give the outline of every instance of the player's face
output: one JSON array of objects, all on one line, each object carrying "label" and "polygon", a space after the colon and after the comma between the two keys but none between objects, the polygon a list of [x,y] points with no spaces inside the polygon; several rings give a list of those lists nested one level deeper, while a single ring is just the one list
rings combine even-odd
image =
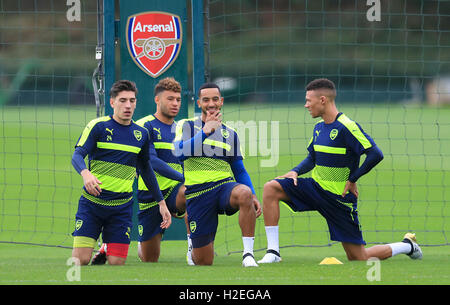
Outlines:
[{"label": "player's face", "polygon": [[166,116],[168,118],[175,118],[177,115],[180,109],[181,105],[181,93],[177,92],[169,91],[164,91],[160,93],[155,97],[155,101],[162,115]]},{"label": "player's face", "polygon": [[221,97],[219,90],[216,88],[205,88],[200,91],[200,95],[198,101],[198,105],[201,109],[204,114],[210,113],[210,114],[220,110],[223,104],[223,97]]},{"label": "player's face", "polygon": [[126,125],[130,124],[136,107],[136,97],[135,92],[131,91],[121,91],[114,99],[110,98],[110,104],[114,111],[113,118],[121,124]]},{"label": "player's face", "polygon": [[305,106],[303,107],[307,108],[310,114],[313,118],[321,117],[324,111],[324,96],[319,95],[316,91],[307,91],[306,94],[306,99]]}]

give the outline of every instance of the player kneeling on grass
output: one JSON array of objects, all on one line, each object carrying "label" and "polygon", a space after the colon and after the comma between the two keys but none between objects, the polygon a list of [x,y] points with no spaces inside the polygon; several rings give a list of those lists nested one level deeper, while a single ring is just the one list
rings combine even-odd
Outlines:
[{"label": "player kneeling on grass", "polygon": [[[173,140],[175,136],[176,123],[175,119],[181,107],[181,86],[174,78],[164,78],[155,86],[154,91],[156,107],[156,111],[154,115],[147,116],[137,121],[136,123],[148,129],[150,134],[150,152],[152,165],[156,173],[157,180],[168,207],[173,216],[180,218],[184,216],[186,207],[186,202],[184,194],[184,179],[182,165],[173,152]],[[139,208],[138,215],[139,223],[138,227],[139,233],[138,255],[143,262],[156,262],[160,254],[160,246],[164,229],[159,226],[162,218],[152,193],[147,189],[140,176],[138,184],[138,198]]]},{"label": "player kneeling on grass", "polygon": [[[279,206],[279,201],[283,201],[295,212],[316,210],[326,219],[332,240],[341,242],[349,260],[366,260],[372,257],[383,259],[402,253],[409,255],[413,260],[422,258],[422,252],[416,241],[414,233],[407,233],[402,242],[365,248],[357,212],[357,201],[358,193],[356,182],[361,176],[367,173],[383,159],[383,154],[369,135],[364,132],[360,125],[350,119],[344,114],[338,111],[335,104],[336,91],[334,83],[327,79],[316,79],[306,86],[306,107],[313,118],[323,118],[315,125],[312,137],[307,148],[309,154],[300,164],[286,174],[266,183],[263,192],[263,211],[268,247],[266,255],[257,263],[272,263],[281,261],[279,246],[278,224],[280,215]],[[299,178],[297,177],[312,170],[312,178]],[[366,159],[359,168],[359,162],[362,154],[366,154]]]},{"label": "player kneeling on grass", "polygon": [[219,214],[232,215],[239,211],[239,221],[244,247],[242,263],[244,267],[257,266],[253,256],[254,235],[256,219],[261,213],[260,203],[256,197],[250,178],[243,164],[237,132],[222,123],[220,111],[224,101],[219,88],[216,84],[208,83],[202,85],[199,90],[199,98],[197,102],[202,112],[200,116],[178,122],[176,135],[174,144],[176,153],[184,163],[186,205],[192,246],[192,253],[188,252],[188,263],[198,265],[212,265],[214,257],[214,243]]},{"label": "player kneeling on grass", "polygon": [[[168,77],[159,81],[154,88],[156,111],[153,115],[149,115],[137,120],[136,124],[145,127],[149,132],[150,145],[149,150],[151,164],[155,172],[156,178],[169,210],[174,217],[182,218],[185,213],[184,179],[182,165],[173,152],[173,140],[175,136],[176,123],[174,120],[181,107],[181,85],[175,79]],[[141,176],[139,176],[137,198],[139,207],[138,214],[138,232],[139,236],[138,255],[142,262],[157,262],[160,255],[160,248],[162,237],[165,231],[160,225],[162,217],[152,191],[148,190]],[[107,246],[103,244],[99,251],[92,260],[92,264],[105,264]]]},{"label": "player kneeling on grass", "polygon": [[[130,240],[130,229],[132,225],[132,186],[138,169],[143,180],[152,193],[159,206],[159,210],[162,216],[161,228],[168,228],[171,223],[171,215],[162,196],[149,160],[149,137],[147,129],[135,124],[132,119],[136,104],[137,89],[134,83],[126,80],[115,82],[110,91],[110,103],[113,110],[113,115],[98,118],[93,120],[86,126],[77,143],[72,159],[73,166],[83,178],[84,185],[78,206],[75,229],[73,233],[74,239],[72,257],[77,258],[80,265],[86,265],[90,262],[95,243],[101,232],[104,241],[107,245],[107,259],[109,264],[118,265],[123,265],[127,257]],[[87,168],[83,158],[89,155],[89,168]]]}]

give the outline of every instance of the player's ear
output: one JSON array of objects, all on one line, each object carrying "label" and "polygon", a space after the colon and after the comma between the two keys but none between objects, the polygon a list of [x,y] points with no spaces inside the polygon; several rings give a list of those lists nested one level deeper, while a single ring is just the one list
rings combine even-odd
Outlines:
[{"label": "player's ear", "polygon": [[111,108],[114,108],[114,99],[112,98],[110,98],[110,104]]},{"label": "player's ear", "polygon": [[327,97],[322,95],[322,96],[319,97],[319,98],[321,102],[321,104],[325,104],[325,103],[327,99]]}]

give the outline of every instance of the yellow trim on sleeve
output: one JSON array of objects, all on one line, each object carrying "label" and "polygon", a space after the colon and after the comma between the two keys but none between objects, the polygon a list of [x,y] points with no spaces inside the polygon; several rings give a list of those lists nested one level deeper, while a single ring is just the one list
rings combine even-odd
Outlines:
[{"label": "yellow trim on sleeve", "polygon": [[151,121],[152,121],[156,118],[152,115],[147,115],[149,116],[146,116],[140,119],[135,122],[136,124],[142,127],[144,127],[145,123]]},{"label": "yellow trim on sleeve", "polygon": [[353,121],[343,114],[339,116],[338,121],[342,123],[351,133],[361,144],[364,148],[365,149],[372,147],[372,145],[368,139],[364,135],[358,125]]},{"label": "yellow trim on sleeve", "polygon": [[81,136],[79,140],[76,145],[77,146],[83,146],[85,143],[90,133],[93,128],[97,123],[110,120],[110,117],[108,116],[104,116],[92,120],[89,122],[83,131]]}]

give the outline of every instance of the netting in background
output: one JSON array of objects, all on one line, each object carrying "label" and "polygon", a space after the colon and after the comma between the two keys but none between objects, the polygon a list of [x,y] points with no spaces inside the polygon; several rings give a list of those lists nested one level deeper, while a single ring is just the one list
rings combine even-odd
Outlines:
[{"label": "netting in background", "polygon": [[87,122],[96,117],[96,111],[91,80],[92,74],[96,66],[95,55],[95,47],[97,43],[97,1],[80,1],[80,6],[73,8],[78,1],[72,1],[70,5],[58,0],[20,1],[0,0],[0,191],[0,242],[20,242],[64,246],[71,246],[72,240],[73,222],[82,182],[71,166],[71,156],[76,141]]},{"label": "netting in background", "polygon": [[[361,124],[374,139],[385,155],[384,161],[359,181],[359,214],[365,240],[370,244],[399,241],[407,231],[416,232],[421,245],[448,245],[450,230],[450,107],[450,1],[371,1],[370,5],[361,0],[290,0],[210,0],[206,2],[207,62],[208,77],[221,85],[225,99],[223,111],[225,121],[242,122],[240,134],[245,137],[243,145],[246,155],[245,163],[261,201],[263,184],[267,181],[290,170],[307,156],[306,147],[316,120],[312,119],[304,108],[305,85],[314,78],[325,77],[334,81],[337,86],[337,108]],[[281,206],[280,235],[280,246],[325,246],[331,244],[326,223],[317,212],[293,213]],[[242,249],[237,219],[222,217],[215,247],[222,247],[228,252]],[[255,247],[262,249],[267,247],[262,216],[257,222]],[[257,133],[251,131],[251,125],[256,127]]]}]

